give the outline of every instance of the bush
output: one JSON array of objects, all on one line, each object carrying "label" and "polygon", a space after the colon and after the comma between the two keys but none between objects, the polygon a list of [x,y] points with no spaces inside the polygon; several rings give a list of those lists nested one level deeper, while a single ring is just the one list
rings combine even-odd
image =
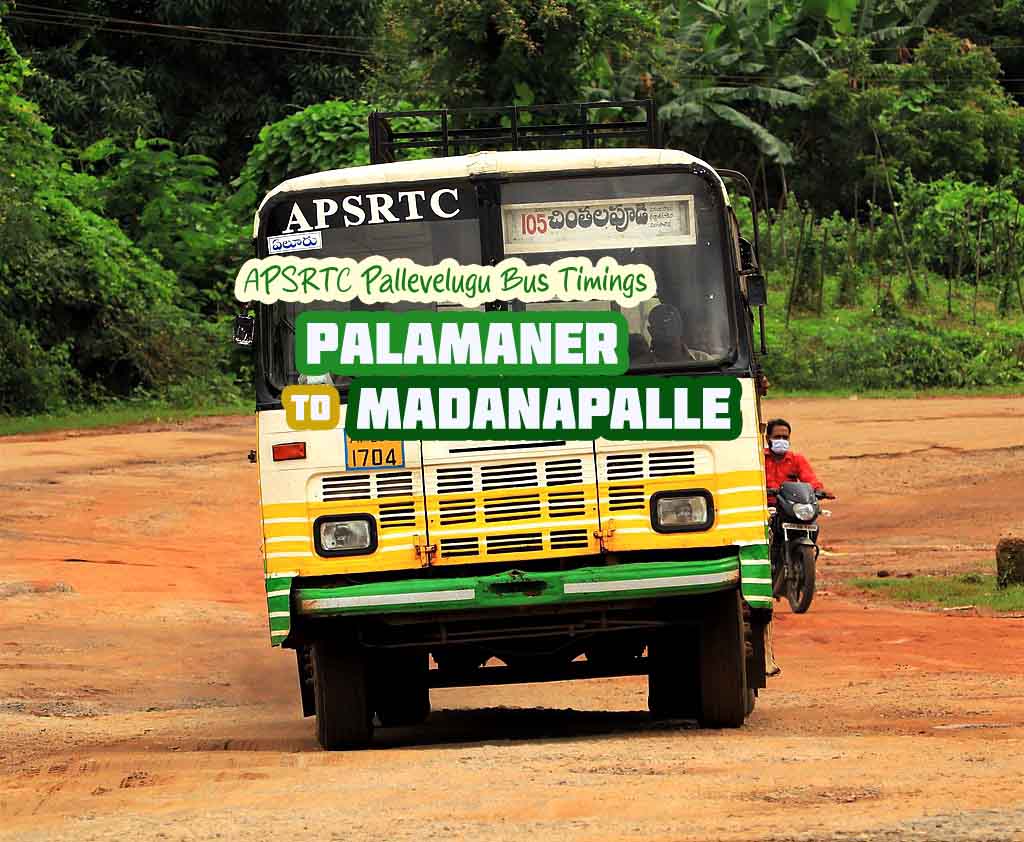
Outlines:
[{"label": "bush", "polygon": [[794,321],[788,331],[773,319],[768,332],[771,353],[762,361],[771,383],[785,390],[818,389],[882,390],[908,388],[967,388],[1024,384],[1024,326],[990,325],[986,331],[943,329],[922,319],[896,315],[888,310],[867,320],[859,313],[844,313],[835,318]]}]

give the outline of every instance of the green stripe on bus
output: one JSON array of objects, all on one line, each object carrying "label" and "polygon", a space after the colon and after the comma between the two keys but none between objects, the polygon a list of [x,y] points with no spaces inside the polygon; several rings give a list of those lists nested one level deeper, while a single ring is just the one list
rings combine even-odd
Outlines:
[{"label": "green stripe on bus", "polygon": [[742,593],[745,595],[763,595],[772,596],[772,588],[771,583],[767,584],[744,582],[742,584]]}]

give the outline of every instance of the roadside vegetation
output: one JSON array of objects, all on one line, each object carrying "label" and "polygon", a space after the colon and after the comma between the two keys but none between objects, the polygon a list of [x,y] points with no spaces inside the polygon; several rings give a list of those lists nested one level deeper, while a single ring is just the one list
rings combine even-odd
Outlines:
[{"label": "roadside vegetation", "polygon": [[124,409],[201,411],[251,402],[252,355],[230,345],[233,272],[250,253],[252,211],[267,188],[289,176],[368,162],[366,115],[376,108],[548,103],[601,98],[654,98],[664,143],[749,174],[762,210],[761,251],[770,284],[766,370],[775,391],[845,393],[933,390],[1024,391],[1024,108],[1024,3],[1018,0],[786,0],[665,3],[661,0],[516,0],[498,4],[459,0],[439,6],[429,0],[307,0],[259,7],[233,0],[188,4],[151,0],[75,0],[60,7],[0,1],[0,417],[91,418]]},{"label": "roadside vegetation", "polygon": [[968,607],[985,608],[1000,612],[1013,612],[1024,611],[1024,585],[1011,585],[1005,588],[998,588],[994,574],[966,573],[952,576],[915,576],[907,578],[861,578],[852,580],[850,584],[857,588],[892,601],[928,604],[944,608],[964,608]]}]

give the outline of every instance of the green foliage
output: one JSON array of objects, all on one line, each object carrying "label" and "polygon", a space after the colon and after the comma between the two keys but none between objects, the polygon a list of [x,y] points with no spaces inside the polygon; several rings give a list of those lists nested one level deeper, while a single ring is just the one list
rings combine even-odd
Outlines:
[{"label": "green foliage", "polygon": [[134,139],[157,131],[162,121],[155,95],[145,89],[145,74],[137,68],[120,66],[105,55],[81,55],[81,50],[69,46],[57,48],[37,57],[44,62],[47,70],[34,73],[29,80],[27,94],[41,105],[48,122],[57,128],[56,139],[63,146],[72,147],[88,145],[106,139],[129,146]]},{"label": "green foliage", "polygon": [[[68,0],[59,26],[27,20],[24,14],[9,22],[17,44],[39,70],[28,97],[37,99],[48,122],[61,126],[61,139],[74,148],[84,148],[102,137],[114,137],[120,146],[129,147],[137,135],[170,137],[188,153],[206,154],[219,162],[225,175],[237,174],[259,129],[297,109],[335,97],[353,97],[362,93],[362,64],[389,45],[374,41],[378,7],[369,0],[272,0],[255,4],[241,0]],[[161,26],[118,26],[135,34],[112,32],[98,26],[103,17],[142,21]],[[192,32],[172,27],[197,27]]]},{"label": "green foliage", "polygon": [[[286,179],[316,172],[369,164],[368,117],[375,107],[365,102],[335,100],[312,106],[262,129],[236,184],[244,194],[233,201],[241,204],[243,200],[249,213],[265,193]],[[405,131],[432,128],[433,124],[424,118],[400,118],[392,122],[394,130]],[[411,110],[415,106],[399,101],[394,110]],[[411,157],[429,157],[429,150],[418,150]]]},{"label": "green foliage", "polygon": [[374,95],[389,99],[407,98],[411,90],[451,106],[512,104],[517,95],[516,85],[524,85],[538,103],[579,102],[584,91],[608,81],[610,68],[619,67],[651,44],[657,33],[657,19],[642,0],[453,0],[443,3],[432,0],[385,0],[383,7],[383,36],[390,49],[380,54],[374,64]]},{"label": "green foliage", "polygon": [[[659,77],[658,98],[662,106],[659,112],[669,139],[700,155],[709,141],[720,148],[723,136],[739,141],[744,152],[753,149],[777,164],[793,163],[791,146],[766,126],[767,118],[778,109],[799,112],[806,104],[805,92],[814,82],[802,72],[806,67],[816,71],[821,60],[812,46],[799,38],[810,16],[825,22],[838,3],[794,3],[783,0],[753,4],[725,1],[713,4],[682,4],[668,13],[665,28],[674,35],[665,47]],[[788,58],[781,46],[787,43],[797,46],[799,54]],[[819,5],[820,16],[809,7]]]},{"label": "green foliage", "polygon": [[158,389],[206,375],[223,360],[223,339],[214,328],[197,321],[183,308],[175,276],[135,246],[115,222],[101,215],[101,188],[94,176],[73,173],[65,154],[53,143],[52,132],[32,105],[19,95],[28,69],[0,30],[0,170],[0,300],[0,411],[51,410],[79,400],[132,392],[140,388]]},{"label": "green foliage", "polygon": [[[253,359],[230,349],[227,316],[235,309],[229,278],[249,253],[252,212],[267,191],[292,176],[369,163],[367,119],[373,108],[409,109],[408,100],[434,105],[528,105],[598,98],[654,97],[667,143],[754,176],[759,200],[773,209],[762,216],[762,259],[773,283],[767,370],[775,385],[789,389],[981,388],[1024,384],[1024,164],[1024,113],[1011,94],[1024,72],[1022,0],[710,0],[672,4],[630,0],[303,0],[252,5],[235,0],[71,0],[62,26],[43,25],[32,12],[10,16],[3,0],[0,8],[30,66],[0,30],[0,411],[48,411],[116,397],[163,405],[233,401]],[[127,35],[102,28],[103,16],[148,22]],[[750,232],[749,207],[736,202],[741,225]],[[794,277],[792,319],[782,322]],[[424,121],[407,118],[397,129],[424,128]],[[807,236],[795,266],[803,217]],[[148,23],[209,29],[163,30]],[[620,119],[608,108],[597,119]]]},{"label": "green foliage", "polygon": [[970,388],[1024,384],[1024,325],[988,322],[983,330],[942,327],[932,320],[901,313],[893,301],[883,298],[874,315],[866,318],[862,311],[838,311],[824,318],[792,320],[788,330],[777,316],[769,321],[768,333],[771,352],[762,362],[772,384],[784,390],[816,389],[881,390],[901,388]]},{"label": "green foliage", "polygon": [[81,159],[102,172],[97,184],[106,214],[119,222],[122,229],[135,243],[176,275],[183,292],[194,298],[204,311],[222,312],[234,307],[226,279],[246,256],[248,231],[223,207],[227,192],[218,181],[216,163],[203,155],[182,155],[178,147],[170,141],[155,139],[137,140],[129,150],[119,149],[107,140],[100,141],[82,152]]},{"label": "green foliage", "polygon": [[911,64],[872,63],[869,40],[846,40],[828,45],[829,62],[838,67],[808,94],[806,114],[790,119],[783,128],[786,134],[799,133],[801,138],[800,169],[792,179],[798,193],[820,210],[829,211],[837,207],[849,213],[870,195],[884,196],[887,165],[890,177],[905,167],[919,180],[932,181],[954,172],[960,180],[994,183],[1020,165],[1020,149],[1024,134],[1024,112],[999,85],[1000,66],[992,53],[979,47],[965,48],[959,41],[943,33],[931,33],[914,52]]}]

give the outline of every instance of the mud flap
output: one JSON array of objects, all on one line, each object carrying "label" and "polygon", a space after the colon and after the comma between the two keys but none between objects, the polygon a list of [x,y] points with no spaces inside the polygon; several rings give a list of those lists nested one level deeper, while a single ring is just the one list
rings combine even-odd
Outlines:
[{"label": "mud flap", "polygon": [[316,712],[313,669],[308,647],[301,645],[296,648],[298,675],[303,717],[314,716]]},{"label": "mud flap", "polygon": [[767,684],[766,680],[768,673],[766,653],[766,643],[767,627],[760,623],[752,623],[751,628],[751,634],[750,641],[752,645],[752,651],[748,653],[747,662],[747,673],[748,687],[755,690],[765,688]]}]

